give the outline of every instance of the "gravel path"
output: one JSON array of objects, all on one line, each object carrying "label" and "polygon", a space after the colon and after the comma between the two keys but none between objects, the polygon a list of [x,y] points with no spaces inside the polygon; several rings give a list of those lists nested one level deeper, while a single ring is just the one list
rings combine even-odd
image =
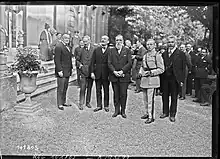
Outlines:
[{"label": "gravel path", "polygon": [[79,89],[73,84],[69,85],[68,94],[68,102],[74,105],[62,111],[58,110],[56,106],[56,90],[51,91],[42,95],[33,98],[34,101],[40,102],[43,110],[37,115],[29,117],[14,115],[14,111],[10,110],[1,114],[2,118],[1,127],[2,147],[0,152],[4,155],[43,155],[76,156],[93,155],[106,156],[125,155],[123,156],[169,157],[173,156],[178,157],[211,157],[212,145],[212,107],[200,107],[199,104],[192,102],[192,98],[188,97],[186,100],[178,102],[178,111],[175,123],[171,123],[168,118],[160,119],[159,116],[161,113],[161,96],[156,96],[155,106],[156,112],[155,122],[151,124],[147,125],[139,118],[144,114],[144,110],[141,93],[135,94],[132,85],[128,92],[127,108],[126,113],[128,117],[125,119],[120,116],[113,118],[111,117],[114,110],[113,103],[112,88],[110,91],[110,112],[101,111],[94,113],[93,110],[96,106],[95,93],[95,85],[93,85],[93,91],[91,104],[93,107],[92,109],[86,108],[82,111],[79,110],[76,104],[78,104]]}]

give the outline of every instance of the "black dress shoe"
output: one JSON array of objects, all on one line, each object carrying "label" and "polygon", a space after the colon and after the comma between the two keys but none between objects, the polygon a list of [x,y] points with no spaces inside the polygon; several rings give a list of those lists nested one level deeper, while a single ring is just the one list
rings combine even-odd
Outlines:
[{"label": "black dress shoe", "polygon": [[141,119],[146,119],[150,116],[147,114],[146,114],[142,116]]},{"label": "black dress shoe", "polygon": [[181,100],[185,100],[185,97],[180,97],[182,98],[178,98]]},{"label": "black dress shoe", "polygon": [[195,100],[192,101],[194,102],[198,102],[199,104],[200,100],[199,99],[195,99]]},{"label": "black dress shoe", "polygon": [[145,122],[145,124],[149,124],[155,121],[154,120],[153,118],[150,119],[149,117]]},{"label": "black dress shoe", "polygon": [[86,107],[91,108],[92,108],[89,102],[88,104],[87,102]]},{"label": "black dress shoe", "polygon": [[203,103],[201,103],[200,106],[207,106],[211,105],[207,102]]},{"label": "black dress shoe", "polygon": [[121,114],[121,115],[123,118],[127,118],[127,115],[124,113]]},{"label": "black dress shoe", "polygon": [[69,104],[63,104],[63,106],[67,107],[71,107],[73,105]]},{"label": "black dress shoe", "polygon": [[175,122],[175,117],[171,117],[169,118],[171,122]]},{"label": "black dress shoe", "polygon": [[83,110],[83,106],[81,105],[79,105],[79,110]]},{"label": "black dress shoe", "polygon": [[64,108],[61,104],[59,107],[58,105],[58,109],[63,110],[64,110]]},{"label": "black dress shoe", "polygon": [[140,90],[136,90],[135,93],[140,93],[142,91]]},{"label": "black dress shoe", "polygon": [[102,107],[98,107],[94,109],[94,113],[95,112],[102,110]]},{"label": "black dress shoe", "polygon": [[163,114],[159,117],[161,118],[165,118],[169,116],[170,115],[164,114]]},{"label": "black dress shoe", "polygon": [[121,114],[119,113],[115,113],[111,116],[113,117],[117,117],[117,115]]},{"label": "black dress shoe", "polygon": [[107,112],[109,112],[109,107],[104,107],[104,110]]}]

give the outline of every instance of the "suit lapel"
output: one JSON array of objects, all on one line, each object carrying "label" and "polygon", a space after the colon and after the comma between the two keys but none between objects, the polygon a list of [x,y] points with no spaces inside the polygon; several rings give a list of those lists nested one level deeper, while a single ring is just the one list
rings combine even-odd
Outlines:
[{"label": "suit lapel", "polygon": [[125,48],[123,47],[122,47],[119,57],[119,59],[123,58],[125,52]]},{"label": "suit lapel", "polygon": [[71,50],[67,47],[69,46],[67,46],[62,43],[65,50],[69,53],[70,51]]}]

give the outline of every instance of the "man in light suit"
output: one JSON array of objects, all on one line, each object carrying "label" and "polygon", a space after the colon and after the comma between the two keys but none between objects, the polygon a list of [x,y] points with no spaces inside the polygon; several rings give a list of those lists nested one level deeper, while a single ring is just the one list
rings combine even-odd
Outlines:
[{"label": "man in light suit", "polygon": [[81,48],[80,53],[76,58],[77,66],[79,68],[80,72],[80,94],[79,109],[82,110],[83,110],[83,106],[85,102],[85,93],[87,90],[86,97],[86,107],[91,108],[90,102],[91,100],[91,93],[93,84],[93,80],[91,77],[91,68],[90,68],[92,56],[95,48],[91,45],[91,41],[89,36],[87,35],[83,37],[84,48]]},{"label": "man in light suit", "polygon": [[160,79],[159,75],[163,73],[164,71],[164,64],[163,60],[162,55],[157,52],[156,49],[156,44],[154,40],[153,39],[149,39],[146,44],[146,46],[148,50],[147,54],[146,54],[143,56],[142,65],[139,72],[139,78],[141,78],[141,82],[140,86],[142,89],[143,93],[143,97],[144,105],[146,110],[146,114],[140,118],[143,119],[148,119],[144,122],[147,124],[154,122],[155,113],[154,108],[154,99],[156,91],[157,90],[155,89],[160,87]]},{"label": "man in light suit", "polygon": [[101,37],[101,46],[98,47],[94,50],[92,58],[91,67],[91,76],[94,80],[95,79],[96,86],[96,90],[97,108],[93,111],[96,112],[103,109],[102,108],[102,86],[104,90],[104,109],[107,113],[109,110],[109,82],[108,75],[109,77],[108,59],[108,55],[111,50],[108,46],[109,41],[109,37],[105,35]]},{"label": "man in light suit", "polygon": [[57,105],[60,110],[64,110],[64,107],[62,106],[71,106],[70,104],[66,104],[66,93],[68,88],[69,78],[71,76],[72,72],[72,67],[73,69],[72,62],[72,54],[70,49],[68,46],[69,41],[70,37],[67,33],[64,33],[62,37],[62,38],[61,42],[58,43],[55,48],[55,54],[54,58],[55,66],[55,75],[57,78]]},{"label": "man in light suit", "polygon": [[108,55],[108,66],[110,70],[109,79],[112,83],[112,86],[114,94],[114,101],[115,111],[112,117],[116,117],[117,115],[121,114],[123,118],[127,118],[125,111],[126,108],[127,94],[128,85],[130,80],[131,72],[132,61],[131,56],[131,51],[127,48],[123,46],[123,36],[121,35],[117,35],[115,39],[116,41],[116,45],[111,51]]},{"label": "man in light suit", "polygon": [[[177,44],[176,37],[172,35],[171,35],[167,37],[168,45],[168,50],[165,51],[162,55],[164,61],[165,67],[165,71],[163,74],[163,92],[162,96],[163,106],[163,113],[160,117],[160,118],[164,118],[170,116],[170,120],[171,122],[175,122],[175,118],[177,111],[177,102],[178,98],[179,86],[181,86],[182,88],[185,79],[186,63],[186,58],[185,53],[180,50],[177,48]],[[169,108],[169,96],[171,93],[171,105]]]}]

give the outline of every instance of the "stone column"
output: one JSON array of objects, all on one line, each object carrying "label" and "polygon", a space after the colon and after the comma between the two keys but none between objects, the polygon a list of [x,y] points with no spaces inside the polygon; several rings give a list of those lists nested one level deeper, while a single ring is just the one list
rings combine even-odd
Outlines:
[{"label": "stone column", "polygon": [[6,27],[5,11],[5,6],[3,5],[1,5],[0,8],[0,76],[2,76],[5,72],[7,69],[6,62],[7,64],[7,55],[4,49],[6,46],[6,40],[7,30],[5,29]]},{"label": "stone column", "polygon": [[0,112],[4,110],[6,110],[13,107],[16,103],[17,91],[17,83],[16,76],[12,75],[7,75],[7,71],[8,69],[6,65],[7,61],[7,51],[6,53],[7,47],[5,46],[6,44],[6,39],[8,35],[6,28],[5,9],[6,6],[2,5],[0,5],[0,46],[0,93]]}]

